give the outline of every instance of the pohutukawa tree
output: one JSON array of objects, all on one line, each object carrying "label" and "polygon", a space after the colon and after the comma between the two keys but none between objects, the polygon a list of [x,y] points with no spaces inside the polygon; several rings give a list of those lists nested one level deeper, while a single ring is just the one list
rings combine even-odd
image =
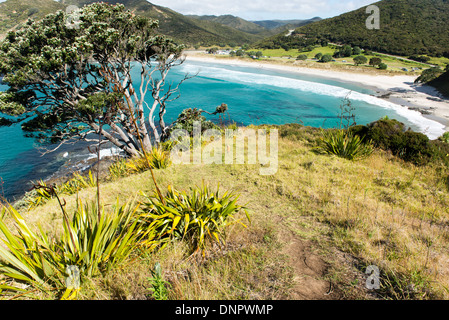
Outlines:
[{"label": "pohutukawa tree", "polygon": [[0,112],[10,116],[0,118],[0,124],[9,124],[22,121],[22,128],[31,136],[38,138],[40,142],[57,143],[57,147],[68,141],[79,140],[88,140],[92,133],[100,134],[104,141],[109,141],[130,155],[135,155],[168,137],[170,126],[163,121],[168,102],[179,97],[179,85],[190,77],[187,75],[175,85],[166,80],[168,72],[174,67],[183,63],[182,46],[163,36],[155,33],[157,21],[135,15],[120,5],[111,5],[103,3],[96,3],[80,9],[76,19],[62,11],[46,16],[43,20],[36,22],[30,20],[20,29],[9,33],[0,44],[0,73],[10,90],[0,95]]}]

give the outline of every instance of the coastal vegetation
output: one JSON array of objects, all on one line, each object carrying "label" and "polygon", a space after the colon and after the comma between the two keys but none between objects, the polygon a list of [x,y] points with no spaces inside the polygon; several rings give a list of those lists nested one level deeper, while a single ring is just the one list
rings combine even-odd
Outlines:
[{"label": "coastal vegetation", "polygon": [[[66,182],[56,185],[40,181],[26,197],[13,204],[0,200],[0,299],[252,299],[449,299],[449,274],[445,268],[449,256],[449,132],[432,141],[425,134],[412,131],[399,121],[385,117],[366,125],[355,124],[355,111],[347,97],[341,103],[339,128],[321,129],[298,124],[247,126],[239,130],[263,129],[268,133],[278,130],[278,171],[272,175],[260,175],[260,164],[175,164],[170,161],[170,152],[177,142],[166,139],[172,130],[183,129],[192,135],[195,121],[200,121],[203,130],[212,128],[221,134],[238,126],[225,120],[228,105],[222,103],[212,114],[219,115],[219,122],[207,120],[199,108],[186,108],[172,125],[165,124],[166,103],[177,97],[179,84],[166,84],[167,71],[183,62],[181,56],[184,46],[156,32],[157,21],[131,13],[124,6],[102,3],[83,6],[77,26],[67,25],[67,14],[60,11],[9,33],[0,46],[0,71],[11,90],[1,95],[0,112],[8,114],[3,123],[24,122],[23,129],[43,142],[62,142],[70,138],[87,139],[98,144],[96,169],[84,175],[77,173]],[[338,46],[321,39],[305,39],[294,35],[287,44],[279,43],[280,49],[240,47],[234,54],[260,60],[270,49],[273,54],[294,52],[292,63],[312,63],[325,66],[352,58],[348,63],[372,70],[390,69],[394,57],[383,56],[348,44]],[[126,157],[118,159],[100,176],[100,146],[107,140],[123,150]],[[373,265],[379,269],[380,288],[372,291],[367,285],[367,269]],[[431,69],[421,73],[421,81],[430,83],[448,74]],[[429,61],[420,51],[408,64],[423,66]],[[135,86],[131,77],[131,67],[136,65],[141,82]],[[227,149],[220,139],[201,144]],[[146,106],[145,94],[147,90],[155,102]],[[144,113],[150,113],[148,125]]]},{"label": "coastal vegetation", "polygon": [[381,24],[379,30],[371,30],[365,27],[365,22],[369,16],[366,12],[365,7],[331,18],[322,20],[299,28],[295,30],[296,37],[301,38],[316,39],[316,41],[325,41],[356,46],[375,51],[404,56],[414,56],[427,55],[439,57],[449,55],[448,38],[449,31],[447,21],[449,14],[449,4],[443,0],[384,0],[374,3],[379,8],[381,16]]},{"label": "coastal vegetation", "polygon": [[[41,21],[29,23],[18,31],[10,32],[5,40],[1,42],[0,55],[0,73],[4,75],[3,82],[9,86],[7,94],[2,94],[1,110],[8,115],[15,115],[15,121],[21,123],[23,129],[41,143],[60,143],[57,148],[62,144],[73,139],[91,141],[93,133],[100,135],[98,144],[108,141],[128,154],[135,156],[152,148],[152,144],[166,140],[169,133],[169,126],[165,124],[166,103],[176,98],[180,83],[189,78],[188,74],[176,85],[165,82],[170,69],[183,63],[181,56],[184,47],[163,36],[155,34],[156,21],[133,14],[122,5],[113,6],[103,3],[85,6],[80,13],[78,26],[66,25],[70,15],[63,12],[48,15]],[[137,63],[140,70],[139,83],[131,77],[131,70]],[[150,94],[154,101],[151,105],[146,105],[145,98]],[[146,123],[145,110],[150,113],[149,124]],[[159,115],[157,127],[153,114]],[[155,138],[151,143],[150,134]]]},{"label": "coastal vegetation", "polygon": [[[165,206],[155,190],[148,169],[129,175],[102,180],[100,216],[104,219],[105,236],[95,233],[98,217],[95,187],[85,188],[70,196],[65,196],[62,211],[58,198],[53,198],[38,208],[19,211],[7,205],[2,212],[2,230],[18,261],[2,251],[2,261],[9,261],[0,281],[3,297],[31,298],[128,299],[290,299],[304,293],[294,277],[301,265],[294,261],[320,261],[322,272],[310,278],[313,283],[325,283],[324,289],[314,289],[307,297],[343,299],[430,299],[447,297],[449,279],[440,264],[447,259],[447,234],[448,204],[447,165],[435,158],[418,165],[394,155],[389,147],[376,147],[371,154],[356,161],[317,152],[322,134],[320,129],[291,124],[264,128],[279,129],[279,171],[273,176],[260,176],[256,165],[171,165],[157,171],[157,183],[164,192]],[[215,222],[203,223],[186,213],[202,212],[207,215],[211,210],[220,215],[232,211],[231,220],[222,225],[214,218],[220,229],[225,228],[225,243],[214,235]],[[65,267],[68,262],[82,266],[79,289],[67,291]],[[369,264],[380,268],[381,289],[374,291],[366,290],[364,271]],[[24,256],[22,248],[37,248],[33,257]],[[243,203],[249,212],[250,224],[243,212],[236,213]],[[381,119],[378,124],[398,126],[395,120]],[[290,242],[307,244],[301,251],[296,251]],[[210,183],[220,183],[220,189],[210,189]],[[18,226],[21,233],[14,236],[13,225]],[[72,220],[64,218],[64,212],[73,216]],[[358,136],[363,131],[351,126]],[[218,190],[233,190],[226,195]],[[326,296],[330,284],[332,295]],[[87,234],[97,235],[91,241]],[[118,223],[120,229],[110,228]],[[245,224],[227,224],[239,221]],[[389,131],[379,130],[388,136]],[[407,140],[410,145],[416,140]]]}]

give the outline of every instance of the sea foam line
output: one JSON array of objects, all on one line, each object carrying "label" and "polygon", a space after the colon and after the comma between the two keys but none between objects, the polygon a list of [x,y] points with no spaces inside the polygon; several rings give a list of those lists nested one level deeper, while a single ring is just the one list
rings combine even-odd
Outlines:
[{"label": "sea foam line", "polygon": [[305,92],[334,97],[343,99],[347,96],[352,100],[362,101],[368,104],[387,109],[392,110],[409,121],[417,127],[419,131],[425,134],[431,139],[435,139],[442,135],[445,131],[445,126],[439,122],[426,118],[418,111],[409,109],[377,97],[340,87],[331,85],[279,76],[253,73],[226,69],[217,67],[199,66],[183,64],[183,71],[191,73],[199,71],[199,75],[205,75],[205,76],[237,83],[246,83],[284,88],[293,89]]}]

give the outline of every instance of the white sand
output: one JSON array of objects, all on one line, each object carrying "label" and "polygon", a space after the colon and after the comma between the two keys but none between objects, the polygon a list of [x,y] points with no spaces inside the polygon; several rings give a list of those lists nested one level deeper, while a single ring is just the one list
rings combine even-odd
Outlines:
[{"label": "white sand", "polygon": [[308,68],[290,65],[272,64],[266,62],[256,61],[242,60],[235,58],[215,58],[211,56],[200,55],[196,52],[187,51],[186,56],[187,60],[209,62],[221,64],[256,67],[263,69],[292,72],[349,82],[377,89],[380,95],[385,95],[389,101],[394,103],[418,110],[430,119],[437,121],[445,126],[445,130],[449,132],[449,99],[443,97],[432,87],[425,85],[414,85],[415,76],[401,75],[377,75],[362,73],[347,72],[329,69]]}]

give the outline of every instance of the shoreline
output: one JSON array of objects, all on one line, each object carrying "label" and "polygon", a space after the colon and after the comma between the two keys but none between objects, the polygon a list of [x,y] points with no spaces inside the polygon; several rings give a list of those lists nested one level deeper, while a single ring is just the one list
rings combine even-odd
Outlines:
[{"label": "shoreline", "polygon": [[258,68],[268,70],[279,71],[305,75],[335,80],[346,83],[357,85],[374,91],[377,93],[376,97],[380,98],[402,107],[419,112],[426,118],[437,122],[443,125],[445,131],[449,131],[449,99],[442,97],[440,93],[432,87],[425,85],[414,85],[415,76],[405,75],[377,75],[359,72],[349,72],[337,70],[305,67],[298,65],[287,65],[262,61],[243,60],[238,58],[218,58],[202,52],[185,51],[186,61],[190,61],[205,62],[237,66]]}]

